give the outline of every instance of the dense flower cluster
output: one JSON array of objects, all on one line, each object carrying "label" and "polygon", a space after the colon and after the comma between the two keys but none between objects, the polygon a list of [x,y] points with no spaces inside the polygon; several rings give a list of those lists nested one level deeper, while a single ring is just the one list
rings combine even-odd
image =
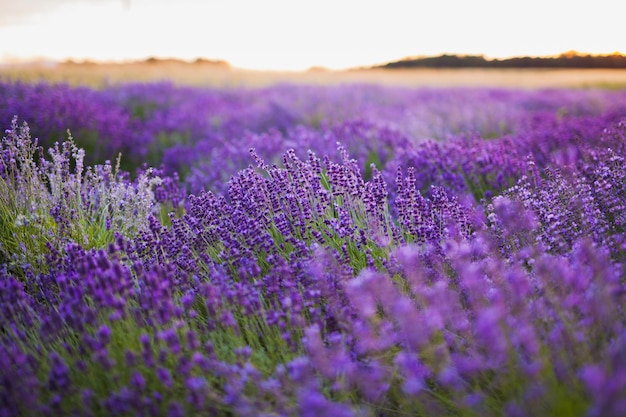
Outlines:
[{"label": "dense flower cluster", "polygon": [[79,146],[86,150],[87,163],[103,163],[122,154],[122,168],[130,171],[144,162],[163,168],[164,175],[178,173],[194,194],[206,189],[225,194],[229,178],[249,164],[248,148],[252,147],[267,161],[278,162],[287,149],[294,148],[299,158],[306,158],[306,151],[311,150],[319,155],[329,154],[339,141],[358,162],[364,177],[368,178],[370,164],[375,163],[388,183],[393,184],[398,168],[415,167],[418,190],[424,193],[434,184],[457,194],[471,192],[477,199],[487,193],[496,193],[514,184],[525,169],[523,159],[531,152],[541,169],[552,161],[573,162],[577,156],[578,144],[596,140],[604,128],[618,121],[626,111],[626,94],[622,91],[570,90],[426,89],[387,88],[373,85],[328,87],[296,86],[285,85],[255,89],[234,89],[224,90],[178,87],[168,83],[115,85],[99,90],[58,85],[0,82],[0,120],[10,120],[15,115],[29,122],[33,134],[44,148],[64,139],[69,127]]},{"label": "dense flower cluster", "polygon": [[155,189],[159,189],[159,200],[170,203],[178,201],[180,187],[169,176],[165,182],[158,175],[158,171],[151,168],[139,170],[136,178],[132,181],[127,172],[120,171],[119,162],[114,168],[109,160],[102,165],[84,166],[85,151],[78,148],[71,137],[60,145],[57,141],[48,151],[48,155],[31,139],[29,125],[19,126],[15,117],[0,145],[0,190],[2,194],[2,205],[0,209],[3,230],[0,236],[0,258],[12,271],[26,266],[40,270],[47,268],[44,255],[50,248],[61,250],[67,243],[76,242],[86,247],[101,246],[112,240],[116,232],[131,237],[145,226],[148,214],[156,210]]},{"label": "dense flower cluster", "polygon": [[[118,86],[99,91],[47,85],[3,84],[1,111],[26,112],[37,135],[52,138],[62,128],[50,123],[76,123],[79,132],[100,105],[110,108],[87,130],[98,132],[101,149],[119,152],[115,139],[106,139],[107,115],[121,114],[131,161],[164,162],[158,170],[138,163],[130,175],[109,162],[91,165],[78,137],[42,148],[15,118],[0,147],[0,416],[182,416],[193,415],[256,416],[621,416],[626,414],[626,270],[626,95],[597,91],[407,90],[367,86],[330,88],[283,86],[260,90],[216,91],[174,87],[168,84]],[[75,113],[60,104],[69,99],[87,103]],[[45,111],[59,112],[52,120],[44,117]]]}]

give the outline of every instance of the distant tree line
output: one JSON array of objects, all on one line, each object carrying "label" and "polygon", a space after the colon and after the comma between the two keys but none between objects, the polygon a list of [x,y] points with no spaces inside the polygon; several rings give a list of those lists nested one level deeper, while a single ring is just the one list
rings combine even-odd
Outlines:
[{"label": "distant tree line", "polygon": [[432,57],[408,58],[378,66],[378,68],[472,68],[571,68],[578,69],[603,68],[626,69],[626,56],[617,53],[609,55],[585,55],[574,53],[566,53],[555,57],[516,57],[505,59],[497,59],[491,60],[479,55],[444,55]]}]

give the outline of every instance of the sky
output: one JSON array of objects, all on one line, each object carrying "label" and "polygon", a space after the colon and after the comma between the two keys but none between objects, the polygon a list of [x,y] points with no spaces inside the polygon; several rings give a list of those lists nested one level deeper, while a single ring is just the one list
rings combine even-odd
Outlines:
[{"label": "sky", "polygon": [[626,27],[624,23],[626,4],[623,0],[528,0],[524,1],[488,0],[208,0],[0,0],[0,63],[35,59],[111,61],[139,60],[151,57],[190,60],[201,58],[228,61],[233,67],[262,70],[305,70],[311,67],[341,69],[385,63],[406,57],[439,55],[444,53],[482,55],[491,58],[556,55],[571,50],[587,53],[604,54],[616,52],[626,53]]}]

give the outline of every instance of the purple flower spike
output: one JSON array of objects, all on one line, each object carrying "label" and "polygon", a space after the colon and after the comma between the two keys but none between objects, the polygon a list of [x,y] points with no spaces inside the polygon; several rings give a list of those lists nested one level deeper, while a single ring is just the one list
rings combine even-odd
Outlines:
[{"label": "purple flower spike", "polygon": [[50,389],[54,391],[63,392],[69,388],[71,382],[70,380],[69,369],[64,361],[57,353],[53,351],[50,355],[50,357],[52,368],[49,375],[48,380],[48,385]]},{"label": "purple flower spike", "polygon": [[185,381],[185,385],[189,392],[187,398],[187,402],[196,409],[201,410],[206,400],[207,382],[205,378],[197,376],[199,377],[190,377]]},{"label": "purple flower spike", "polygon": [[349,407],[343,404],[333,402],[325,398],[323,394],[319,392],[319,390],[313,387],[308,387],[301,390],[298,395],[299,407],[299,415],[303,417],[317,417],[323,415],[342,417],[352,417],[355,415]]}]

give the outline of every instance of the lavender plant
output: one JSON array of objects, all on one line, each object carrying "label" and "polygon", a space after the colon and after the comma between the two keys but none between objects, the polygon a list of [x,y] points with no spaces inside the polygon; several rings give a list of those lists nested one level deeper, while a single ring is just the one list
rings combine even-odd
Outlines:
[{"label": "lavender plant", "polygon": [[[123,87],[102,94],[121,103],[154,134],[164,133],[154,117],[172,122],[162,144],[152,149],[173,160],[183,148],[214,152],[191,172],[199,191],[186,197],[168,166],[156,170],[141,166],[133,180],[111,164],[84,166],[84,153],[71,141],[52,146],[48,159],[15,118],[1,145],[2,261],[0,272],[0,416],[50,415],[399,416],[622,416],[626,410],[624,283],[624,159],[626,132],[620,94],[556,92],[457,91],[459,103],[448,92],[388,90],[365,87],[329,89],[277,87],[259,91],[208,92],[162,85]],[[215,110],[209,131],[205,122],[190,123],[179,150],[166,152],[186,120],[174,107],[193,113],[191,102]],[[412,134],[431,117],[438,137],[425,142]],[[477,98],[489,102],[489,113],[467,111],[467,103]],[[406,112],[398,111],[419,97],[434,109],[414,105]],[[193,165],[207,155],[192,155],[180,163]]]},{"label": "lavender plant", "polygon": [[[535,237],[528,237],[549,252],[565,254],[570,252],[574,243],[584,237],[588,237],[596,244],[607,249],[616,260],[623,260],[625,236],[624,223],[624,192],[626,185],[624,177],[624,157],[618,154],[611,147],[597,149],[581,150],[584,156],[577,161],[577,166],[566,166],[563,170],[558,167],[549,167],[540,172],[533,157],[529,156],[527,162],[527,174],[522,176],[516,185],[505,192],[503,198],[512,198],[533,213],[535,221],[539,226]],[[626,125],[622,121],[604,134],[620,132],[624,135]],[[499,227],[497,219],[493,227]],[[489,209],[492,213],[494,208],[490,205]],[[503,247],[511,245],[503,242]]]},{"label": "lavender plant", "polygon": [[162,180],[149,169],[142,172],[134,182],[119,169],[119,161],[115,168],[110,162],[92,167],[84,167],[84,151],[76,146],[71,136],[61,144],[56,144],[48,150],[50,160],[46,158],[42,148],[37,146],[37,140],[31,139],[28,125],[19,126],[15,116],[11,128],[5,132],[0,149],[0,177],[2,229],[0,246],[3,262],[11,269],[26,267],[39,271],[46,270],[45,255],[50,247],[60,251],[68,243],[75,242],[86,247],[104,247],[113,240],[115,232],[132,237],[147,224],[147,216],[157,209],[154,192],[154,188],[162,184]]}]

